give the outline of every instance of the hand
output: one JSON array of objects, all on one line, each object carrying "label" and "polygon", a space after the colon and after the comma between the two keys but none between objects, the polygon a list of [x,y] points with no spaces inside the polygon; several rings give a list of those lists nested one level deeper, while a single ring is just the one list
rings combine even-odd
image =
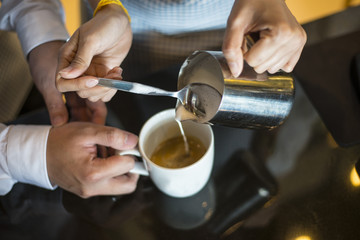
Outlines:
[{"label": "hand", "polygon": [[75,193],[81,197],[86,198],[97,195],[115,195],[129,193],[135,191],[138,175],[129,173],[134,166],[134,159],[130,156],[123,156],[115,155],[102,158],[98,158],[97,148],[97,144],[119,150],[131,149],[135,147],[137,143],[137,137],[132,134],[112,127],[108,127],[90,123],[74,122],[58,127],[52,128],[49,134],[47,146],[47,167],[49,178],[51,183],[59,186],[68,191]]},{"label": "hand", "polygon": [[46,104],[49,113],[51,124],[54,126],[59,126],[65,124],[68,120],[68,112],[66,108],[61,93],[57,89],[55,85],[55,78],[57,63],[57,58],[59,50],[64,43],[63,41],[52,41],[40,45],[32,50],[29,54],[28,60],[33,80],[37,88],[42,95]]},{"label": "hand", "polygon": [[119,67],[129,50],[131,45],[132,38],[132,34],[128,18],[121,8],[113,3],[105,6],[89,21],[81,26],[64,46],[61,51],[59,57],[58,73],[56,79],[57,87],[60,92],[77,91],[82,97],[86,96],[91,101],[101,100],[105,102],[110,100],[115,93],[115,90],[95,85],[99,82],[93,77],[104,77],[109,71],[115,67]]},{"label": "hand", "polygon": [[[291,72],[299,59],[301,53],[306,41],[306,33],[288,9],[284,0],[236,0],[228,20],[227,27],[222,48],[232,73],[235,76],[240,75],[243,67],[243,60],[245,59],[249,65],[253,67],[256,72],[261,73],[265,71],[273,73],[281,69],[287,72]],[[244,36],[257,31],[260,35],[260,38],[252,47],[249,51],[241,48],[244,46]]]},{"label": "hand", "polygon": [[102,125],[105,125],[107,113],[107,109],[105,103],[101,101],[94,102],[88,101],[90,100],[80,98],[75,92],[70,92],[65,94],[67,105],[69,107],[70,119],[69,121],[73,121],[90,122]]}]

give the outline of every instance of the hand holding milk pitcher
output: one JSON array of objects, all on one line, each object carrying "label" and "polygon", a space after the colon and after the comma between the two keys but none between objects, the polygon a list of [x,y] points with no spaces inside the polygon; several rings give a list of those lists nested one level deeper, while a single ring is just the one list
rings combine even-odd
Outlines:
[{"label": "hand holding milk pitcher", "polygon": [[271,74],[267,72],[261,73],[256,72],[245,61],[242,72],[238,77],[234,77],[231,73],[223,53],[220,51],[196,51],[185,60],[180,69],[178,77],[178,92],[171,92],[161,89],[137,83],[99,78],[99,85],[115,88],[119,90],[140,94],[159,96],[166,96],[178,98],[176,109],[176,119],[183,121],[191,120],[200,123],[218,124],[231,127],[255,129],[271,129],[277,127],[282,124],[289,114],[292,107],[294,96],[294,82],[291,74],[281,71]]}]

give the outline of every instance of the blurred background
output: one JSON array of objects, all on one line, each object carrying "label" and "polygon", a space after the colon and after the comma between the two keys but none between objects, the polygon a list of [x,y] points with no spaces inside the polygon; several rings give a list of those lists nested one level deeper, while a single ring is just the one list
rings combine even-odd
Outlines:
[{"label": "blurred background", "polygon": [[[360,4],[360,0],[285,0],[288,6],[298,21],[302,24],[324,17],[346,9],[347,7],[359,5]],[[67,22],[66,25],[69,32],[71,34],[77,29],[80,24],[81,20],[81,4],[86,1],[78,0],[60,0],[63,4],[65,9]]]}]

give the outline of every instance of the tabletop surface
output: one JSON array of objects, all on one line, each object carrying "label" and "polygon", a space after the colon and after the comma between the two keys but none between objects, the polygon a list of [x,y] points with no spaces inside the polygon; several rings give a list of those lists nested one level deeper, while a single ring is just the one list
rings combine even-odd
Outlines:
[{"label": "tabletop surface", "polygon": [[[295,81],[296,91],[294,105],[287,120],[278,128],[270,131],[239,129],[217,126],[212,126],[215,138],[215,160],[212,175],[206,186],[196,195],[186,198],[171,198],[159,192],[148,177],[141,177],[136,190],[133,194],[121,196],[101,196],[85,199],[76,196],[59,188],[54,191],[50,191],[21,183],[16,184],[10,193],[0,198],[0,239],[157,239],[265,239],[269,240],[290,239],[298,240],[323,239],[360,239],[360,212],[358,208],[360,200],[360,182],[354,166],[360,159],[360,145],[339,146],[329,130],[324,117],[320,112],[307,89],[308,83],[303,84],[300,79]],[[115,115],[120,118],[124,128],[137,132],[146,119],[160,110],[175,106],[175,102],[165,98],[117,94],[109,105]],[[175,84],[178,66],[148,78],[146,83],[156,85],[157,79],[162,79],[168,84]],[[125,111],[134,117],[130,122],[120,115]],[[121,107],[119,102],[125,98],[134,104]]]}]

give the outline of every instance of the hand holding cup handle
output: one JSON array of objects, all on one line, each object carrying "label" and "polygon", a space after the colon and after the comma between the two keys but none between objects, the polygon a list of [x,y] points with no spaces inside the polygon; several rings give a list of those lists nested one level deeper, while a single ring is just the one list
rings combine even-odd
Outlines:
[{"label": "hand holding cup handle", "polygon": [[[147,166],[144,162],[140,161],[136,161],[135,164],[134,168],[131,171],[130,169],[130,173],[133,173],[145,176],[149,176],[149,174]],[[125,155],[133,155],[141,158],[141,154],[138,149],[133,149],[129,150],[120,150],[115,153],[122,156]]]}]

